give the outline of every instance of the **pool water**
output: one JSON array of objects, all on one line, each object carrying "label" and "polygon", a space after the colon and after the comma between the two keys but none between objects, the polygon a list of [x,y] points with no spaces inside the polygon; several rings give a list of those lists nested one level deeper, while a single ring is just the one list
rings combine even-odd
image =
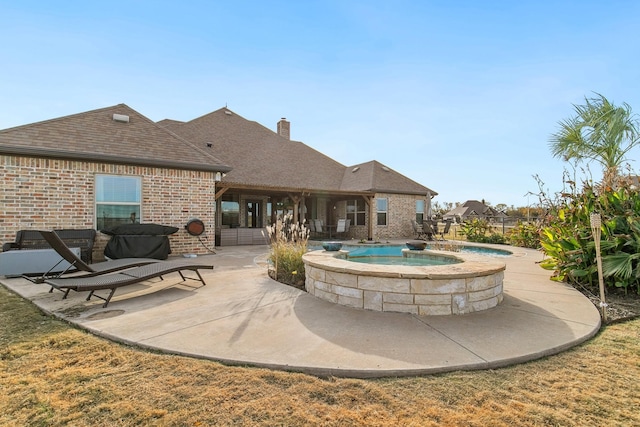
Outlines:
[{"label": "pool water", "polygon": [[[375,246],[353,245],[344,245],[342,249],[349,252],[349,259],[356,257],[402,257],[402,250],[407,248],[405,245],[385,245]],[[512,255],[512,252],[505,250],[480,246],[462,245],[460,246],[461,252],[468,253],[474,253],[482,255],[502,257]],[[320,250],[323,248],[310,245],[308,250]],[[426,249],[434,249],[428,245]],[[361,262],[370,262],[368,261],[358,261]],[[417,264],[421,265],[425,264]]]},{"label": "pool water", "polygon": [[348,261],[370,264],[395,265],[424,266],[447,265],[457,263],[458,261],[441,257],[414,257],[392,256],[353,256],[349,254],[347,258]]},{"label": "pool water", "polygon": [[[461,252],[470,253],[475,253],[483,255],[492,256],[509,256],[513,254],[513,253],[507,250],[478,246],[469,246],[463,245],[461,248]],[[431,249],[428,245],[426,249]]]}]

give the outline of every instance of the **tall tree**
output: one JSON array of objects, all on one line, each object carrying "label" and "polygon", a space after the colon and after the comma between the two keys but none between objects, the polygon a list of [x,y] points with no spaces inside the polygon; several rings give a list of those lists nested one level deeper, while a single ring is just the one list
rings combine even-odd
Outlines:
[{"label": "tall tree", "polygon": [[632,113],[631,107],[625,103],[621,107],[616,106],[600,94],[592,98],[585,98],[586,103],[582,105],[574,105],[575,116],[559,122],[560,129],[550,137],[550,146],[553,157],[562,158],[566,161],[595,161],[601,164],[603,171],[602,185],[606,188],[615,187],[620,174],[620,168],[625,163],[627,153],[640,142],[638,131],[639,127],[636,115]]}]

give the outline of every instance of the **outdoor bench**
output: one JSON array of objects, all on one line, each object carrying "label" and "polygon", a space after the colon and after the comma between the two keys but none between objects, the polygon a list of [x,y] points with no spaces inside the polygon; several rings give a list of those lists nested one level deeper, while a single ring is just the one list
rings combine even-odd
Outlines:
[{"label": "outdoor bench", "polygon": [[[92,263],[92,254],[96,233],[95,229],[56,229],[55,231],[68,247],[73,248],[80,248],[82,260],[88,263]],[[3,244],[2,248],[3,252],[15,250],[51,249],[51,247],[43,237],[38,230],[19,230],[16,235],[15,241]]]}]

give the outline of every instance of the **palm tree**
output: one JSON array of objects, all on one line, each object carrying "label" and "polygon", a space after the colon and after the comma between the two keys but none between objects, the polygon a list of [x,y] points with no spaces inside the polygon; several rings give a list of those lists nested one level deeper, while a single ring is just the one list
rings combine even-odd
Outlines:
[{"label": "palm tree", "polygon": [[568,161],[573,160],[577,163],[583,160],[590,161],[596,161],[603,166],[603,175],[602,184],[604,188],[614,188],[619,178],[620,167],[624,164],[628,152],[640,142],[638,131],[639,127],[636,115],[632,113],[630,106],[625,103],[620,107],[616,106],[599,93],[597,97],[585,98],[586,105],[574,105],[576,116],[559,122],[560,130],[552,135],[550,139],[550,146],[553,156]]}]

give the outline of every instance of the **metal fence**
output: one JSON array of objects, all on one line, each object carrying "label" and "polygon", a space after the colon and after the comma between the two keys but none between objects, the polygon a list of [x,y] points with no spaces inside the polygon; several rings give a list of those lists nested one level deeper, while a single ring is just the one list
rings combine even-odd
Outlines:
[{"label": "metal fence", "polygon": [[[504,235],[508,234],[519,222],[525,221],[527,219],[511,217],[486,217],[485,219],[487,220],[493,232]],[[454,222],[451,226],[449,232],[443,236],[447,239],[465,239],[465,236],[461,232],[462,223],[458,222],[459,223]],[[438,229],[442,230],[446,222],[439,220],[438,223]]]}]

